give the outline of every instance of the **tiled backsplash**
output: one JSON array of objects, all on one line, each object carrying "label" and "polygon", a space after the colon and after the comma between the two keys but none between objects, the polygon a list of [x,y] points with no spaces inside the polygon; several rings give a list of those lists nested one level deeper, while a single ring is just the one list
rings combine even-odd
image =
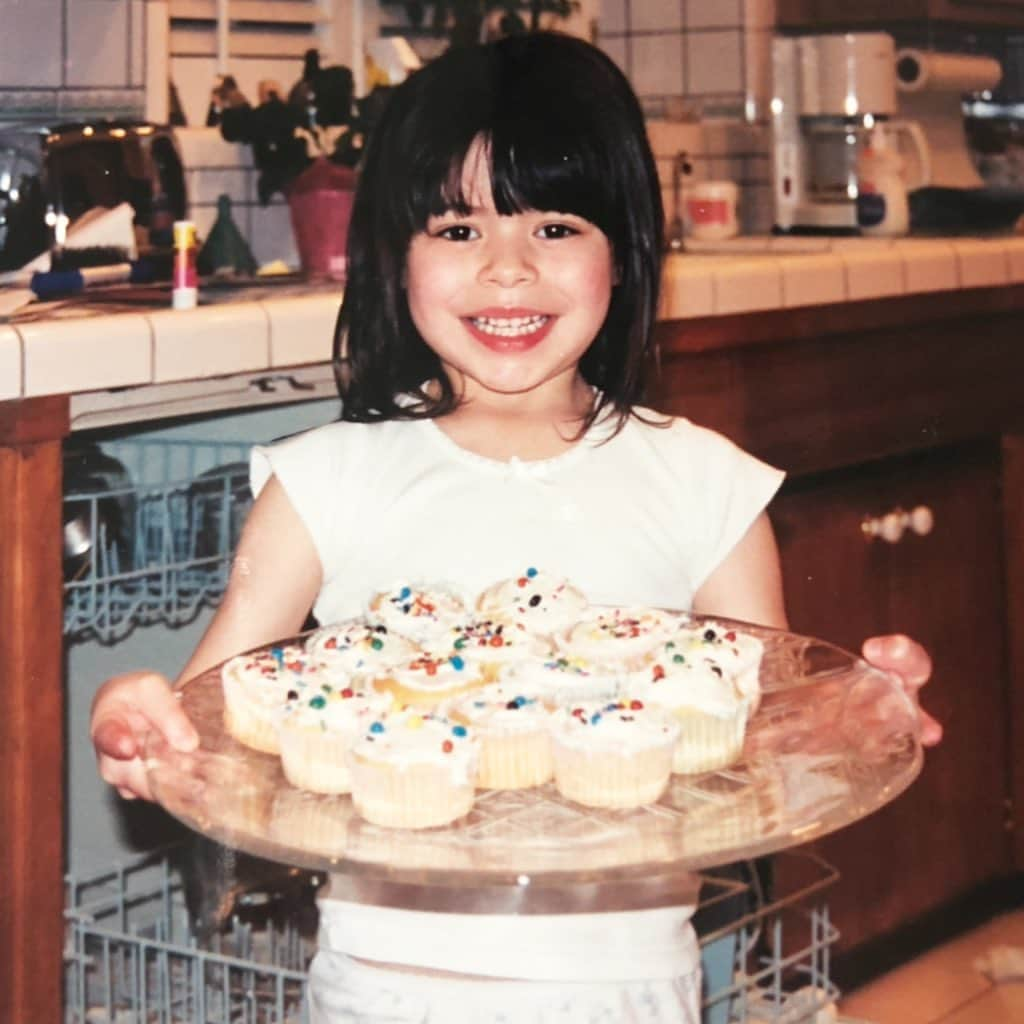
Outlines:
[{"label": "tiled backsplash", "polygon": [[650,137],[657,161],[667,221],[671,221],[678,208],[672,168],[684,152],[692,180],[729,179],[739,183],[741,231],[759,233],[769,230],[772,220],[767,114],[770,91],[770,42],[775,20],[774,0],[602,0],[596,41],[628,75],[650,119]]},{"label": "tiled backsplash", "polygon": [[702,116],[755,120],[760,117],[768,86],[768,40],[774,24],[774,0],[602,0],[598,22],[598,43],[626,71],[646,108],[654,117],[682,106]]}]

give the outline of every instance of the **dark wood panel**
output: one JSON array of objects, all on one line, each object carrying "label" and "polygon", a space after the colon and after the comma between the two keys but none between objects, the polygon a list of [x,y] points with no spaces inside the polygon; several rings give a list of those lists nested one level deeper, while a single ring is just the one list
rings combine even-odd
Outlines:
[{"label": "dark wood panel", "polygon": [[658,346],[664,354],[701,352],[717,349],[736,349],[764,343],[814,340],[835,335],[859,337],[868,332],[893,328],[916,327],[961,321],[968,332],[991,320],[1024,312],[1024,284],[915,294],[846,303],[767,310],[758,312],[659,322],[658,327]]},{"label": "dark wood panel", "polygon": [[[1006,827],[1006,778],[1010,757],[1005,713],[1009,700],[1006,664],[999,446],[991,444],[944,451],[922,459],[898,460],[795,485],[772,506],[782,553],[790,621],[794,627],[857,648],[865,636],[897,630],[912,634],[928,647],[935,662],[934,678],[925,690],[927,707],[945,724],[944,742],[928,753],[922,774],[909,791],[874,815],[814,845],[818,853],[840,870],[841,879],[830,895],[830,909],[842,935],[839,948],[848,952],[1012,872],[1011,842]],[[860,528],[863,517],[925,503],[934,510],[935,528],[927,538],[908,534],[896,544],[866,540]]]},{"label": "dark wood panel", "polygon": [[809,31],[881,28],[907,23],[939,22],[967,26],[1024,26],[1024,4],[1019,0],[888,0],[864,0],[858,3],[837,3],[833,0],[778,0],[776,21],[779,27]]},{"label": "dark wood panel", "polygon": [[[0,845],[0,883],[3,887],[0,920],[0,1021],[57,1024],[62,1020],[64,716],[62,665],[61,506],[62,467],[60,438],[67,429],[67,399],[16,403],[16,412],[0,404],[0,662],[5,668],[0,694],[0,813],[4,837]],[[34,438],[17,444],[12,438]]]},{"label": "dark wood panel", "polygon": [[1019,754],[1024,733],[1024,434],[1013,434],[1003,437],[1002,488],[1006,599],[1006,620],[1010,625],[1007,652],[1011,682],[1009,716],[1011,748],[1016,753],[1011,759],[1010,791],[1015,863],[1018,870],[1024,871],[1024,757]]},{"label": "dark wood panel", "polygon": [[721,430],[752,451],[792,473],[812,472],[985,436],[997,436],[1011,424],[1024,422],[1024,345],[1020,344],[1021,314],[1014,313],[922,323],[913,322],[857,334],[836,334],[794,342],[764,340],[751,346],[686,352],[685,324],[664,325],[661,368],[652,390],[652,404]]}]

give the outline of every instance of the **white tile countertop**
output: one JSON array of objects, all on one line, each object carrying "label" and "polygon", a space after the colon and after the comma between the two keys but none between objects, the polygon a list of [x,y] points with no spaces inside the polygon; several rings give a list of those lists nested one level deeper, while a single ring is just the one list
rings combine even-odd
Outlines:
[{"label": "white tile countertop", "polygon": [[[131,406],[158,405],[169,397],[193,412],[197,399],[239,405],[255,400],[280,401],[333,393],[329,365],[339,294],[336,284],[310,294],[288,295],[270,289],[187,311],[145,308],[112,314],[85,307],[68,319],[46,317],[0,324],[0,401],[61,393],[73,395],[72,418],[75,426],[98,425],[98,410],[120,408],[125,419]],[[659,318],[673,320],[852,302],[903,295],[1024,283],[1024,235],[991,239],[898,239],[741,238],[668,256],[665,267]],[[129,397],[141,388],[146,394]]]},{"label": "white tile countertop", "polygon": [[1024,235],[993,238],[905,239],[768,237],[741,237],[721,243],[688,243],[686,251],[666,258],[659,315],[661,319],[684,319],[867,300],[902,295],[1024,283]]}]

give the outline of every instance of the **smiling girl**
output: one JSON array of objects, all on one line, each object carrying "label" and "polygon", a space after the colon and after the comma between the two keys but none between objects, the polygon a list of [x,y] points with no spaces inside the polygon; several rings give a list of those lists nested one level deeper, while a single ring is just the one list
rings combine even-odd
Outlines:
[{"label": "smiling girl", "polygon": [[[783,476],[713,432],[640,406],[657,299],[663,221],[658,183],[639,104],[621,73],[599,50],[569,37],[539,34],[447,53],[396,89],[367,150],[349,234],[349,277],[336,335],[343,420],[254,452],[251,478],[258,497],[243,536],[227,596],[181,677],[187,679],[236,653],[299,631],[311,607],[322,623],[361,613],[371,595],[401,578],[446,581],[471,594],[531,563],[575,582],[594,604],[676,607],[785,627],[777,550],[765,509]],[[700,971],[689,905],[655,906],[639,896],[555,916],[525,902],[516,913],[484,904],[465,914],[440,905],[385,906],[356,879],[337,876],[321,908],[320,948],[310,974],[311,1009],[315,1022],[697,1021]],[[95,702],[92,729],[103,776],[127,795],[149,795],[138,753],[154,728],[185,750],[196,737],[161,677],[135,672],[106,682]],[[918,686],[929,676],[928,656],[903,638],[875,639],[874,661]]]}]

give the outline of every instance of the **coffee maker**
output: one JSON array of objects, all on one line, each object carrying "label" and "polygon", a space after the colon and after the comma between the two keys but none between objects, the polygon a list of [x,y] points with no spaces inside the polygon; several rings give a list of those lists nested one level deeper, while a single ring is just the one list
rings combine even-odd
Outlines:
[{"label": "coffee maker", "polygon": [[[773,182],[776,232],[819,234],[857,234],[858,161],[867,135],[876,123],[885,122],[892,131],[907,135],[920,155],[919,167],[927,168],[923,134],[915,123],[891,119],[897,108],[894,39],[885,32],[812,35],[774,38],[772,51],[773,93],[771,104]],[[915,187],[927,184],[925,170]]]}]

